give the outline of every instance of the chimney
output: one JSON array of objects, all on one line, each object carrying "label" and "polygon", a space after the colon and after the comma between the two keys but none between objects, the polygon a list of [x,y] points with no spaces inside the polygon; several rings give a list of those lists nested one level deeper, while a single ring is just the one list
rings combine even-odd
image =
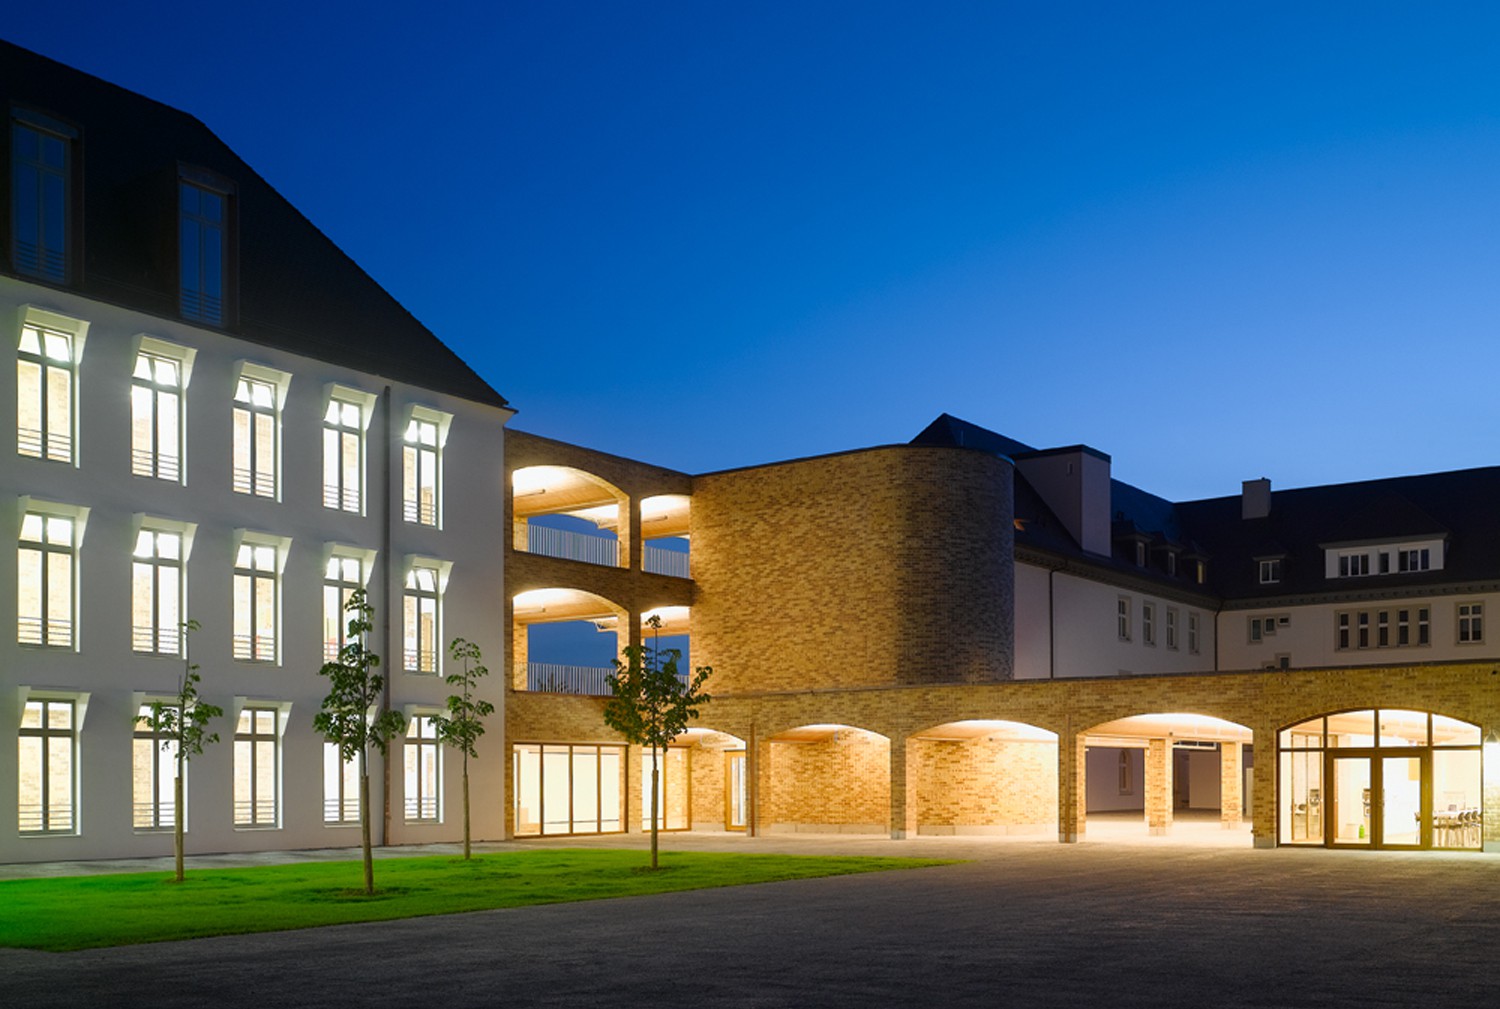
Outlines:
[{"label": "chimney", "polygon": [[1111,461],[1108,455],[1085,445],[1029,453],[1015,458],[1017,468],[1057,516],[1068,532],[1085,551],[1107,557],[1111,554]]},{"label": "chimney", "polygon": [[1248,520],[1268,517],[1271,509],[1271,480],[1263,477],[1255,480],[1242,481],[1242,520]]}]

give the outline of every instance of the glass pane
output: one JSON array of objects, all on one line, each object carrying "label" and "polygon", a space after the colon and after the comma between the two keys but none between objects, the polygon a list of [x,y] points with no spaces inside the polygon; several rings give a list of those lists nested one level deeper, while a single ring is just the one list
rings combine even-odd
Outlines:
[{"label": "glass pane", "polygon": [[517,836],[535,836],[541,831],[540,748],[534,745],[516,745],[513,750],[515,785],[515,810],[514,831]]},{"label": "glass pane", "polygon": [[1481,754],[1479,750],[1459,751],[1438,750],[1433,753],[1432,785],[1433,803],[1433,842],[1434,847],[1479,849],[1482,845],[1481,772]]},{"label": "glass pane", "polygon": [[1332,747],[1373,747],[1375,743],[1375,729],[1374,712],[1370,709],[1327,716],[1327,746]]},{"label": "glass pane", "polygon": [[544,834],[559,834],[571,832],[571,812],[570,755],[567,747],[543,746],[542,761],[542,825]]},{"label": "glass pane", "polygon": [[1340,844],[1367,845],[1371,843],[1370,805],[1371,801],[1371,758],[1344,758],[1334,760],[1333,809],[1334,842]]},{"label": "glass pane", "polygon": [[1441,715],[1433,714],[1432,719],[1432,742],[1434,746],[1449,745],[1479,745],[1481,741],[1481,734],[1479,726]]},{"label": "glass pane", "polygon": [[688,829],[690,821],[689,803],[690,791],[689,772],[690,750],[684,747],[672,747],[665,750],[664,779],[667,785],[663,803],[665,829],[672,830]]},{"label": "glass pane", "polygon": [[61,701],[51,701],[46,704],[47,727],[51,729],[66,730],[72,728],[73,712],[73,702]]},{"label": "glass pane", "polygon": [[1427,722],[1427,713],[1414,711],[1379,709],[1379,746],[1386,747],[1424,746],[1428,743]]},{"label": "glass pane", "polygon": [[42,724],[42,716],[43,706],[41,702],[35,701],[28,701],[23,710],[21,724],[21,728],[40,728]]},{"label": "glass pane", "polygon": [[598,831],[599,811],[598,760],[596,748],[581,746],[574,748],[572,756],[572,777],[573,831],[577,833],[593,833]]},{"label": "glass pane", "polygon": [[1417,757],[1382,757],[1382,805],[1381,810],[1382,844],[1392,846],[1414,846],[1420,843],[1421,789],[1421,759]]},{"label": "glass pane", "polygon": [[[64,831],[73,829],[73,792],[72,737],[52,738],[47,739],[47,830]],[[70,710],[70,706],[63,706],[65,710]]]},{"label": "glass pane", "polygon": [[622,816],[624,809],[623,770],[623,750],[617,747],[600,747],[600,830],[607,832],[617,832],[623,830]]},{"label": "glass pane", "polygon": [[22,454],[35,457],[43,454],[42,385],[42,367],[37,363],[19,359],[17,364],[18,398],[17,414],[18,434],[17,449]]}]

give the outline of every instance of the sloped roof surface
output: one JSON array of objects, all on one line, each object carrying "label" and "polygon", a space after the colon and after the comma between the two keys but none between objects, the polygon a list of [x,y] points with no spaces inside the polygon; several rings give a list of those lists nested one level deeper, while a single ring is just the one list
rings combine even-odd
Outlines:
[{"label": "sloped roof surface", "polygon": [[[83,260],[68,288],[93,298],[164,317],[177,319],[176,226],[175,189],[179,164],[208,170],[234,183],[238,238],[238,311],[223,328],[234,336],[494,406],[506,406],[505,400],[196,118],[9,43],[0,41],[0,99],[78,127],[82,160]],[[0,257],[0,270],[14,276],[8,257]],[[345,172],[351,167],[330,163],[328,172]],[[390,213],[399,208],[371,208],[371,213]]]}]

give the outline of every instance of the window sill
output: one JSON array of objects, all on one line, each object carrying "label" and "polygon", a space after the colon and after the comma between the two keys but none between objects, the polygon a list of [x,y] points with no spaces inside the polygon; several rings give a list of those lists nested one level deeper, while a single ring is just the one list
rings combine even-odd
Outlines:
[{"label": "window sill", "polygon": [[232,828],[236,832],[259,832],[278,831],[283,829],[281,825],[255,825],[237,824]]}]

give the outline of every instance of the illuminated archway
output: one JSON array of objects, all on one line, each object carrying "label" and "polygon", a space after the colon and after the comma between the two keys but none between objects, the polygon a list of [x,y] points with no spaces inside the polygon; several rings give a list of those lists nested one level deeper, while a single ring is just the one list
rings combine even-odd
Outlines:
[{"label": "illuminated archway", "polygon": [[794,727],[769,737],[769,766],[763,773],[770,787],[761,798],[761,829],[770,832],[887,833],[890,813],[890,739],[884,735],[846,724],[816,723]]},{"label": "illuminated archway", "polygon": [[1057,826],[1058,737],[1054,732],[1024,723],[994,719],[971,719],[946,723],[912,734],[907,741],[907,802],[914,805],[917,834],[996,835],[1051,833]]}]

